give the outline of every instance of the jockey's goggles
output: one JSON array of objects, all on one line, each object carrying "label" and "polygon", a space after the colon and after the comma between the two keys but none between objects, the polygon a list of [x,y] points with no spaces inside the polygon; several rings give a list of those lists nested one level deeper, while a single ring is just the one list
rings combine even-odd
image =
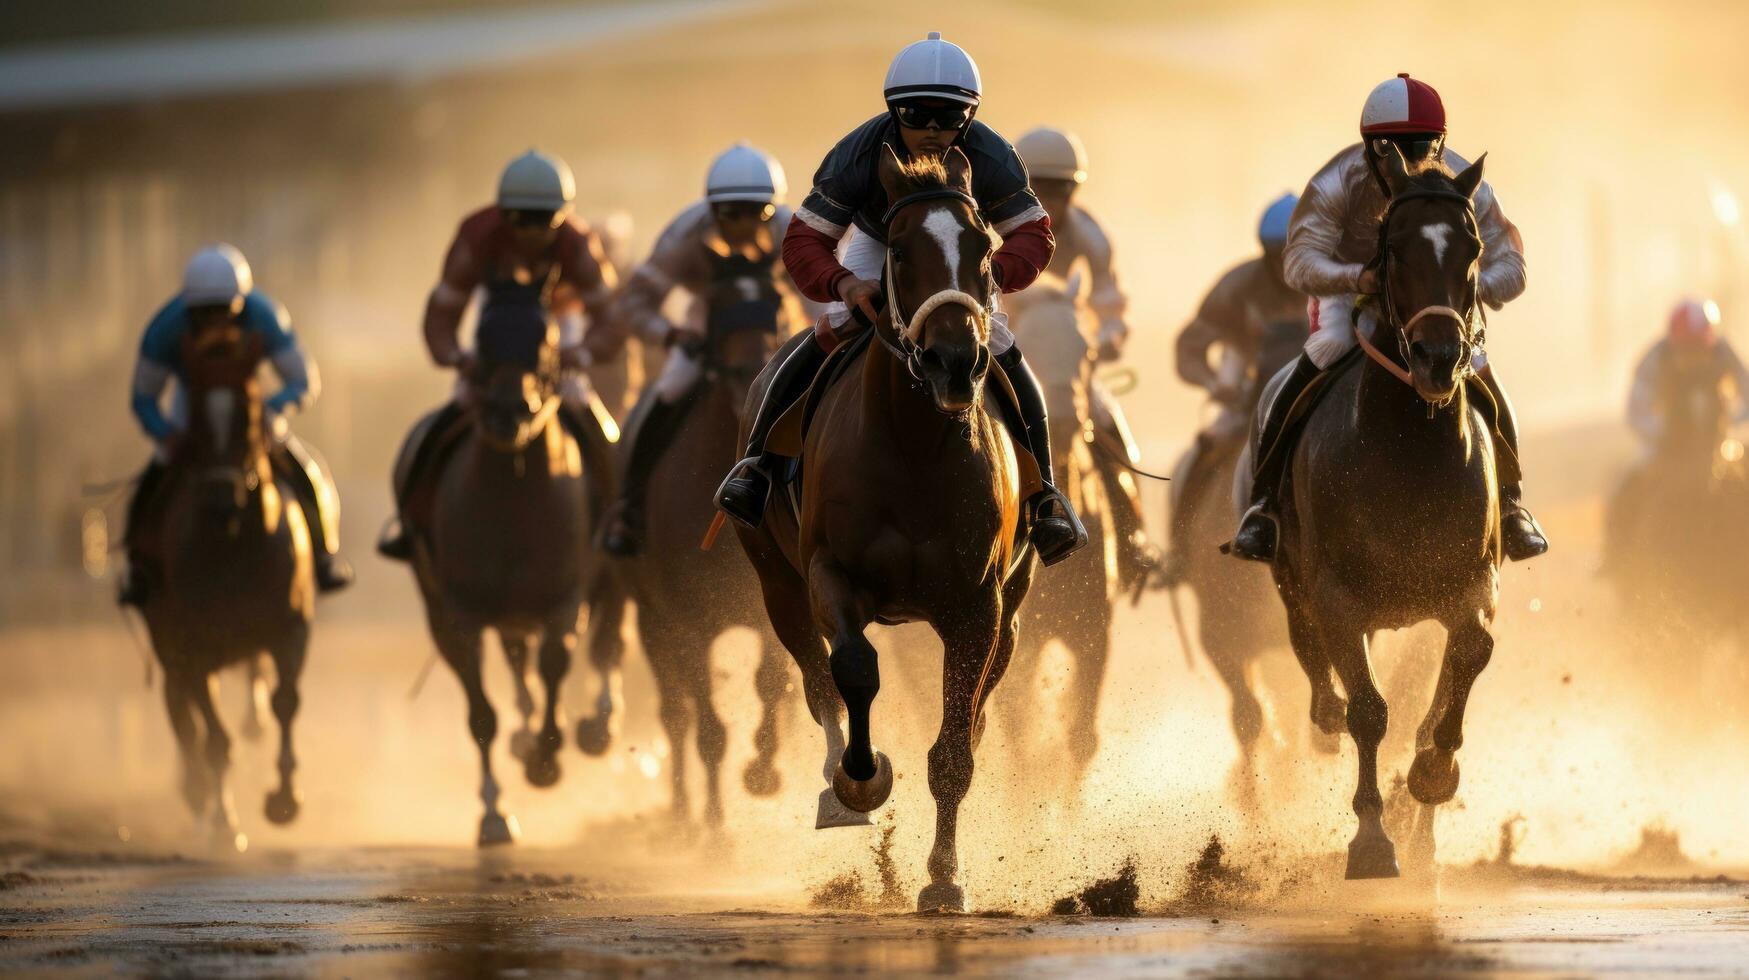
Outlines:
[{"label": "jockey's goggles", "polygon": [[1379,137],[1395,144],[1405,160],[1412,163],[1430,159],[1435,156],[1443,142],[1443,137],[1438,134],[1392,134]]},{"label": "jockey's goggles", "polygon": [[896,103],[890,106],[901,126],[912,129],[924,129],[934,126],[943,130],[956,131],[964,128],[970,123],[976,107],[957,103],[932,106],[909,103]]},{"label": "jockey's goggles", "polygon": [[561,222],[561,213],[557,211],[516,209],[505,211],[506,218],[513,226],[524,229],[543,228],[549,229],[558,227]]},{"label": "jockey's goggles", "polygon": [[764,222],[770,220],[775,214],[774,204],[751,201],[733,201],[712,204],[712,214],[719,222],[736,223],[752,221]]}]

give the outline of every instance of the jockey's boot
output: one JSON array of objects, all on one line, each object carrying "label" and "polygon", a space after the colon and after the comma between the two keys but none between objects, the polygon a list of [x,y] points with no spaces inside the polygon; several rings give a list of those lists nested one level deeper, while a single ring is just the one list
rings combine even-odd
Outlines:
[{"label": "jockey's boot", "polygon": [[784,360],[772,378],[751,427],[745,458],[735,465],[716,492],[716,504],[719,509],[747,527],[756,528],[762,521],[779,457],[765,451],[765,443],[771,429],[786,409],[805,392],[827,357],[827,352],[811,338],[800,343]]},{"label": "jockey's boot", "polygon": [[602,548],[615,557],[632,557],[642,549],[645,527],[644,508],[649,478],[654,468],[672,444],[686,415],[686,402],[670,404],[658,397],[652,399],[632,439],[617,501],[608,512],[601,540]]},{"label": "jockey's boot", "polygon": [[1287,421],[1298,398],[1322,371],[1302,352],[1272,400],[1262,425],[1258,451],[1260,456],[1255,465],[1251,505],[1243,516],[1232,543],[1232,553],[1241,558],[1267,562],[1275,559],[1279,530],[1276,515],[1276,498],[1293,446],[1295,432],[1287,431]]},{"label": "jockey's boot", "polygon": [[395,561],[410,562],[413,557],[413,533],[402,513],[412,490],[428,466],[432,445],[463,409],[452,400],[422,417],[410,431],[397,454],[392,475],[392,489],[398,513],[391,516],[380,535],[376,549],[381,556]]},{"label": "jockey's boot", "polygon": [[162,483],[167,467],[154,456],[136,480],[134,491],[127,508],[123,538],[127,562],[126,572],[118,590],[118,601],[121,605],[141,607],[150,594],[155,572],[152,560],[143,544],[147,514]]},{"label": "jockey's boot", "polygon": [[1499,384],[1489,363],[1477,375],[1487,387],[1496,408],[1493,426],[1499,444],[1496,453],[1496,469],[1501,475],[1499,495],[1503,552],[1510,561],[1521,561],[1544,554],[1550,549],[1546,534],[1534,517],[1522,503],[1522,478],[1518,450],[1518,431],[1513,404]]},{"label": "jockey's boot", "polygon": [[305,514],[311,540],[317,589],[322,593],[337,592],[353,583],[354,573],[350,563],[338,552],[338,498],[320,460],[295,436],[287,436],[280,446],[284,451],[283,457],[276,453],[275,469],[291,483],[294,494]]},{"label": "jockey's boot", "polygon": [[1039,383],[1022,356],[1017,345],[994,358],[995,364],[1004,371],[1016,396],[1021,417],[1024,441],[1036,461],[1044,488],[1025,503],[1025,512],[1030,515],[1029,537],[1041,561],[1047,566],[1061,561],[1087,544],[1088,535],[1067,498],[1055,487],[1046,403]]},{"label": "jockey's boot", "polygon": [[1210,477],[1206,463],[1210,453],[1212,437],[1204,431],[1194,440],[1178,470],[1182,481],[1177,487],[1171,514],[1170,529],[1167,551],[1157,576],[1158,582],[1169,587],[1177,586],[1185,580],[1190,566],[1189,541],[1196,515],[1196,507],[1201,499],[1204,487]]},{"label": "jockey's boot", "polygon": [[1090,390],[1100,406],[1093,416],[1098,422],[1097,438],[1103,440],[1109,452],[1095,453],[1095,461],[1110,508],[1117,537],[1120,585],[1126,592],[1148,576],[1160,563],[1160,555],[1146,534],[1139,487],[1124,465],[1134,466],[1139,459],[1139,453],[1120,407],[1099,384]]}]

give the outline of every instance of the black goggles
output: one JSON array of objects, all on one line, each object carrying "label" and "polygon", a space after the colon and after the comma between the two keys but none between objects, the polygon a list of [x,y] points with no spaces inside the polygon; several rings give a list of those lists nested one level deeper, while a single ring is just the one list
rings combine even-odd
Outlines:
[{"label": "black goggles", "polygon": [[1409,134],[1407,135],[1389,135],[1384,137],[1396,146],[1405,159],[1411,163],[1430,159],[1434,156],[1444,138],[1435,134]]},{"label": "black goggles", "polygon": [[960,130],[968,125],[975,111],[973,106],[957,103],[935,106],[899,103],[891,107],[901,126],[912,129],[925,129],[933,126],[945,130]]},{"label": "black goggles", "polygon": [[527,229],[540,228],[550,229],[558,226],[560,219],[559,212],[544,210],[510,209],[505,212],[507,219],[514,227]]},{"label": "black goggles", "polygon": [[775,213],[775,206],[769,203],[749,202],[726,202],[714,204],[712,208],[713,215],[719,222],[729,222],[768,221]]}]

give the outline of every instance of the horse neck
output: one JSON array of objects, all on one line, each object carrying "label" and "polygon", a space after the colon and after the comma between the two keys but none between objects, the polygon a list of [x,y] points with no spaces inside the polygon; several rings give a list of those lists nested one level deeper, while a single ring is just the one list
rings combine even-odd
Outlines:
[{"label": "horse neck", "polygon": [[[862,409],[865,418],[882,421],[898,437],[893,441],[903,453],[913,446],[922,449],[929,458],[935,458],[942,439],[950,436],[959,437],[957,430],[966,426],[966,421],[942,413],[934,405],[926,385],[916,380],[886,346],[878,341],[870,344],[863,368]],[[980,404],[973,412],[981,415],[983,410]]]},{"label": "horse neck", "polygon": [[1429,415],[1429,404],[1412,388],[1369,357],[1365,357],[1357,392],[1361,436],[1387,437],[1413,443],[1440,445],[1466,438],[1465,421],[1469,413],[1467,383],[1461,383],[1452,402]]}]

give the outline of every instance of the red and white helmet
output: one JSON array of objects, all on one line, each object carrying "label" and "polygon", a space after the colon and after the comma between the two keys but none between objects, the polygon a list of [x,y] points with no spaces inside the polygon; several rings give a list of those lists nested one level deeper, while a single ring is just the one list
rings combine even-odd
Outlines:
[{"label": "red and white helmet", "polygon": [[1366,137],[1408,133],[1446,133],[1446,116],[1440,96],[1429,84],[1411,78],[1407,72],[1376,85],[1364,104],[1360,127],[1361,134]]},{"label": "red and white helmet", "polygon": [[1717,340],[1717,327],[1719,323],[1719,309],[1714,301],[1686,298],[1677,304],[1670,314],[1668,325],[1668,336],[1671,341],[1680,345],[1706,348],[1714,345]]}]

